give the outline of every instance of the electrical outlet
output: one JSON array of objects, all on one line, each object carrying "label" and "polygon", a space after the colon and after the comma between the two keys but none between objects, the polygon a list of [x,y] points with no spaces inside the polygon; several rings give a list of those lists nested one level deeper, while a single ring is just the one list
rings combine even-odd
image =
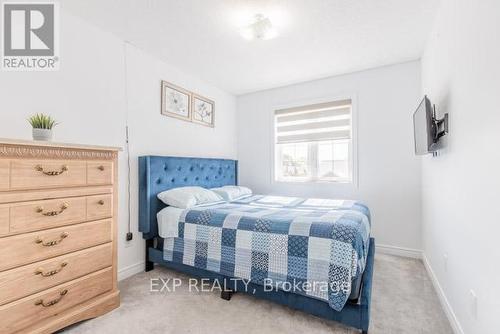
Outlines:
[{"label": "electrical outlet", "polygon": [[447,272],[448,270],[448,253],[444,253],[443,256],[443,261],[444,271]]},{"label": "electrical outlet", "polygon": [[125,246],[126,248],[131,247],[133,243],[132,241],[133,239],[133,234],[131,232],[127,232],[129,233],[126,233],[126,236],[125,241],[126,239]]},{"label": "electrical outlet", "polygon": [[476,295],[475,291],[471,289],[469,293],[470,297],[470,312],[473,317],[473,318],[477,319],[478,303],[477,295]]}]

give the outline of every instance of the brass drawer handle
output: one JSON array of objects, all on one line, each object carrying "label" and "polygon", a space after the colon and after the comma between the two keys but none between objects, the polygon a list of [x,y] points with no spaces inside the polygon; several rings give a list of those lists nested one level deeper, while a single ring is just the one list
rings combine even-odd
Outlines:
[{"label": "brass drawer handle", "polygon": [[41,213],[44,216],[56,216],[63,213],[65,210],[69,208],[69,206],[67,203],[63,203],[61,206],[60,210],[56,211],[52,211],[44,212],[43,213],[44,209],[43,207],[38,207],[36,211],[37,213]]},{"label": "brass drawer handle", "polygon": [[64,267],[67,266],[67,262],[62,262],[59,267],[60,268],[45,272],[44,272],[43,268],[39,268],[35,271],[35,275],[40,275],[43,277],[49,277],[61,272]]},{"label": "brass drawer handle", "polygon": [[35,170],[41,172],[46,175],[51,176],[55,176],[60,175],[69,170],[68,166],[66,165],[64,165],[62,166],[60,171],[45,171],[42,165],[37,165],[35,168]]},{"label": "brass drawer handle", "polygon": [[102,165],[98,166],[100,167],[96,167],[101,171],[104,171],[105,169],[106,168]]},{"label": "brass drawer handle", "polygon": [[105,204],[104,200],[99,200],[98,203],[99,205],[103,206]]},{"label": "brass drawer handle", "polygon": [[56,245],[60,243],[69,235],[67,232],[63,232],[62,234],[61,232],[60,238],[57,240],[56,240],[45,242],[39,237],[36,237],[38,238],[34,241],[38,244],[42,244],[42,246],[44,246],[48,247]]},{"label": "brass drawer handle", "polygon": [[36,306],[40,305],[44,307],[49,307],[54,305],[60,302],[64,296],[68,293],[68,290],[66,289],[59,292],[60,296],[57,298],[48,302],[44,302],[44,300],[42,299],[36,301],[35,304]]}]

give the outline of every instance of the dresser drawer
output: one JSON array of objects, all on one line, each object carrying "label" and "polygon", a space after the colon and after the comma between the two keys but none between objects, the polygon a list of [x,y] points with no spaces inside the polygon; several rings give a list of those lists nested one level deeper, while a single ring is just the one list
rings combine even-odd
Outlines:
[{"label": "dresser drawer", "polygon": [[11,176],[10,189],[14,190],[23,189],[32,189],[56,187],[75,186],[81,186],[86,185],[87,177],[87,164],[85,161],[45,160],[13,160],[11,163]]},{"label": "dresser drawer", "polygon": [[0,305],[2,305],[57,285],[105,268],[112,265],[112,245],[110,243],[98,246],[57,257],[52,259],[43,261],[6,271],[0,273]]},{"label": "dresser drawer", "polygon": [[47,230],[29,233],[26,234],[0,238],[0,271],[64,254],[74,251],[105,243],[111,241],[112,231],[112,220],[102,220],[93,222],[85,223]]},{"label": "dresser drawer", "polygon": [[87,183],[90,185],[109,185],[113,184],[113,177],[114,173],[113,166],[113,162],[109,161],[89,161],[87,164]]},{"label": "dresser drawer", "polygon": [[85,221],[86,217],[86,197],[76,197],[74,198],[69,198],[50,200],[13,204],[10,209],[10,233],[14,233],[32,231],[46,228],[50,228]]},{"label": "dresser drawer", "polygon": [[9,233],[9,207],[6,205],[0,205],[0,236],[4,235]]},{"label": "dresser drawer", "polygon": [[51,289],[22,299],[6,305],[0,306],[0,333],[11,333],[19,331],[44,319],[55,316],[68,309],[106,292],[111,290],[113,285],[112,282],[113,277],[111,267],[58,286]]},{"label": "dresser drawer", "polygon": [[87,197],[87,220],[93,220],[107,218],[111,217],[113,213],[113,198],[111,194],[103,195],[91,196]]},{"label": "dresser drawer", "polygon": [[7,190],[9,189],[10,181],[10,161],[6,160],[0,160],[0,191]]}]

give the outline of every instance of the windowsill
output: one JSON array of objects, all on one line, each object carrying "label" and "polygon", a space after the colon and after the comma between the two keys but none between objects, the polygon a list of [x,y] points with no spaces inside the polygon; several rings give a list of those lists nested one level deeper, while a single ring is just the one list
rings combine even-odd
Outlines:
[{"label": "windowsill", "polygon": [[350,180],[331,180],[333,181],[325,180],[303,180],[305,181],[297,180],[273,180],[273,183],[278,184],[335,184],[350,185],[354,185],[354,183]]}]

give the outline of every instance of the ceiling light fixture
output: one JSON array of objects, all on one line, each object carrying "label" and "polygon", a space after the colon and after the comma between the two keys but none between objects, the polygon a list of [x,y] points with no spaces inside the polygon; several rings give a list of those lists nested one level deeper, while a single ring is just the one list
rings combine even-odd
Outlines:
[{"label": "ceiling light fixture", "polygon": [[257,39],[264,40],[268,40],[273,38],[277,36],[277,32],[273,25],[268,17],[266,17],[262,14],[256,14],[252,23],[241,30],[241,34],[245,39],[252,40]]}]

